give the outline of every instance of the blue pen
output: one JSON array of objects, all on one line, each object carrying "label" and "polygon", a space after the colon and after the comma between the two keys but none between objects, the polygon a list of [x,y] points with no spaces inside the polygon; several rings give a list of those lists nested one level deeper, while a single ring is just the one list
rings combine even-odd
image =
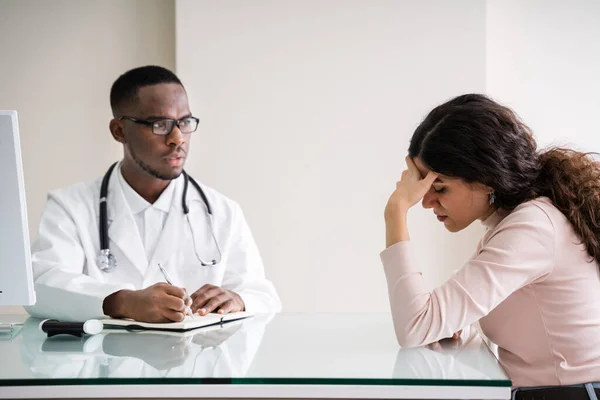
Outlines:
[{"label": "blue pen", "polygon": [[[159,262],[158,265],[158,266],[168,284],[175,286],[167,271],[162,266]],[[190,307],[186,305],[185,307],[191,318],[194,319],[194,317],[192,311]]]}]

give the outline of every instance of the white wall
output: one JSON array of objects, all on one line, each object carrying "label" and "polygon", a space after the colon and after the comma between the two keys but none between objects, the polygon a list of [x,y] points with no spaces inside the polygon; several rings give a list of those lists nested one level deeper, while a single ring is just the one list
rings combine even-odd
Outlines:
[{"label": "white wall", "polygon": [[[384,247],[383,208],[404,167],[404,158],[412,132],[429,109],[448,98],[464,92],[485,90],[485,3],[477,0],[445,2],[273,0],[204,1],[176,0],[176,44],[177,70],[189,93],[193,110],[201,119],[187,169],[198,178],[241,203],[263,255],[268,275],[275,283],[287,311],[375,311],[388,309],[385,281],[378,255]],[[455,235],[448,234],[430,212],[416,207],[409,223],[425,275],[432,285],[440,283],[471,254],[482,231],[480,225]]]},{"label": "white wall", "polygon": [[108,128],[110,118],[109,93],[111,84],[120,74],[133,67],[153,63],[174,69],[174,4],[172,0],[116,0],[94,1],[62,0],[1,0],[0,8],[0,109],[17,109],[19,118],[30,232],[31,237],[35,235],[48,191],[103,174],[110,164],[121,157],[121,148],[111,137]]},{"label": "white wall", "polygon": [[534,131],[540,145],[567,144],[586,151],[600,151],[600,131],[598,121],[600,110],[600,2],[596,0],[577,0],[571,1],[551,0],[505,1],[488,1],[487,16],[487,89],[489,94],[512,107]]}]

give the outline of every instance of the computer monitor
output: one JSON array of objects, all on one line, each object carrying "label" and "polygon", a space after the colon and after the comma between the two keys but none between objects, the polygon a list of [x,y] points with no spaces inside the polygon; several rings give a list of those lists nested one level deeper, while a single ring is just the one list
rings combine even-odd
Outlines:
[{"label": "computer monitor", "polygon": [[30,247],[23,173],[17,116],[17,111],[0,111],[0,305],[10,305],[14,306],[33,305],[35,301],[35,294],[32,275]]}]

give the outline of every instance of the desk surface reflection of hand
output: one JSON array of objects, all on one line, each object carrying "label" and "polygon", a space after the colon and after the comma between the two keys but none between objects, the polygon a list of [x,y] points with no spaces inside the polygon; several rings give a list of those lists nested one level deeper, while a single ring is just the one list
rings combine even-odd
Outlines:
[{"label": "desk surface reflection of hand", "polygon": [[37,329],[38,319],[27,321],[20,335],[11,342],[0,342],[0,353],[9,356],[0,359],[0,391],[16,397],[24,386],[34,398],[47,397],[59,398],[67,386],[75,398],[88,398],[92,389],[99,385],[115,398],[140,397],[169,397],[175,385],[182,397],[197,397],[200,391],[208,396],[231,398],[241,397],[274,398],[289,397],[290,393],[321,398],[348,398],[358,385],[366,398],[402,398],[409,394],[415,398],[437,394],[441,387],[446,398],[478,398],[495,399],[509,397],[511,383],[496,359],[476,332],[462,332],[461,341],[442,341],[431,346],[412,349],[400,348],[394,335],[393,322],[389,313],[281,313],[274,316],[258,315],[237,325],[225,324],[184,333],[143,331],[129,332],[106,330],[100,334],[81,338],[49,338]]},{"label": "desk surface reflection of hand", "polygon": [[118,331],[105,331],[98,335],[79,338],[58,336],[48,339],[37,330],[38,319],[31,318],[25,324],[24,335],[21,342],[22,355],[36,376],[57,378],[73,376],[94,378],[154,376],[163,376],[216,377],[218,373],[226,376],[230,373],[236,375],[243,375],[261,341],[265,326],[271,318],[256,318],[232,322],[221,326],[210,327],[185,334],[151,331],[134,332]]},{"label": "desk surface reflection of hand", "polygon": [[421,379],[458,380],[489,379],[487,372],[497,361],[488,355],[489,350],[474,326],[468,326],[462,333],[458,339],[444,339],[426,346],[414,348],[401,348],[398,352],[393,375],[397,377]]}]

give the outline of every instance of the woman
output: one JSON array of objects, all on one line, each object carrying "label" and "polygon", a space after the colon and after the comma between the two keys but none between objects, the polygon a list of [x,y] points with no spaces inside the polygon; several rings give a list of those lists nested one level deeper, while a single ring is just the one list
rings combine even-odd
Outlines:
[{"label": "woman", "polygon": [[[457,97],[433,109],[413,134],[406,160],[408,167],[390,198],[385,210],[387,248],[381,254],[388,284],[392,313],[398,342],[403,346],[421,346],[452,335],[478,320],[483,331],[499,347],[500,361],[516,386],[569,385],[600,381],[600,166],[586,154],[559,148],[538,152],[531,132],[511,110],[480,94],[468,94]],[[424,208],[430,208],[450,232],[458,232],[479,219],[487,229],[473,257],[444,284],[431,293],[427,291],[411,250],[407,220],[407,210],[421,200]]]}]

